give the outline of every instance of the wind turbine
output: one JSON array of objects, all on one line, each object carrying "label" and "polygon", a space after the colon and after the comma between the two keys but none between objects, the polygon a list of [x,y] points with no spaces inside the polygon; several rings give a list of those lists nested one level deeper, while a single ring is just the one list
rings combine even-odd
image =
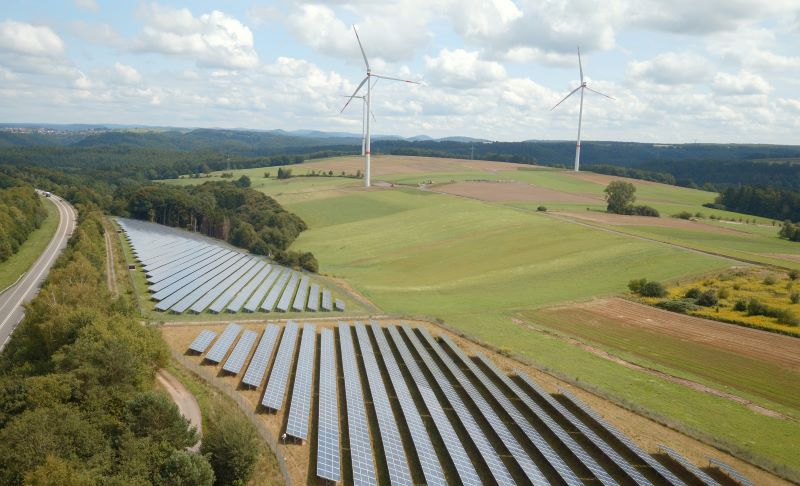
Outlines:
[{"label": "wind turbine", "polygon": [[584,79],[580,54],[580,50],[579,46],[577,50],[581,84],[555,105],[551,110],[553,110],[576,92],[580,90],[580,102],[576,151],[574,166],[574,171],[578,172],[580,168],[581,131],[584,93],[585,89],[613,100],[615,98],[595,90],[588,87],[587,83]]},{"label": "wind turbine", "polygon": [[[339,113],[343,112],[364,85],[367,84],[366,104],[366,113],[371,114],[371,89],[373,85],[371,81],[371,77],[414,84],[421,84],[417,82],[380,75],[372,73],[369,63],[355,26],[352,26],[366,66],[366,75]],[[365,132],[365,148],[364,152],[365,162],[365,174],[364,179],[365,183],[365,187],[370,187],[371,183],[370,165],[371,137],[369,116],[363,115],[366,121]]]},{"label": "wind turbine", "polygon": [[[366,112],[367,108],[367,95],[363,95],[359,96],[354,96],[353,98],[362,99],[362,145],[361,156],[365,156],[366,135],[366,131],[365,131],[367,120]],[[379,80],[377,79],[372,85],[372,90]],[[370,113],[374,121],[375,119],[374,114]],[[346,95],[341,95],[347,98],[351,98],[350,96]]]}]

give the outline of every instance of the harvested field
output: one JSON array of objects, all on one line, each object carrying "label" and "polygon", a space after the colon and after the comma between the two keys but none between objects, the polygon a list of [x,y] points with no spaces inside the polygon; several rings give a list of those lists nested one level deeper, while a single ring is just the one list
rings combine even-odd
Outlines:
[{"label": "harvested field", "polygon": [[796,338],[666,311],[618,298],[608,298],[573,305],[554,307],[524,314],[530,321],[617,351],[623,356],[633,361],[644,359],[648,363],[701,378],[708,382],[717,383],[772,402],[800,409],[800,341]]},{"label": "harvested field", "polygon": [[[552,394],[559,388],[568,389],[647,451],[655,452],[658,443],[667,443],[693,462],[701,467],[707,463],[705,457],[709,455],[723,459],[758,484],[789,484],[774,476],[711,447],[559,380],[532,367],[493,352],[486,348],[430,323],[419,321],[407,322],[414,327],[425,327],[434,335],[446,335],[455,341],[458,346],[471,356],[479,351],[488,355],[504,371],[510,373],[517,369],[523,370]],[[312,425],[309,440],[305,445],[289,442],[279,445],[278,453],[284,456],[293,484],[316,484],[313,480],[315,468],[314,456],[316,449],[316,425]],[[293,378],[292,370],[283,411],[276,414],[262,413],[258,406],[264,388],[264,384],[257,390],[237,389],[239,393],[252,405],[256,415],[276,438],[284,431]],[[190,343],[201,329],[212,329],[219,332],[225,327],[223,322],[203,326],[175,324],[162,327],[162,332],[170,347],[180,353],[184,353]],[[220,365],[203,364],[202,368],[236,389],[242,377],[222,374]],[[317,327],[335,327],[337,321],[329,320],[313,321]],[[261,332],[264,323],[248,323],[241,327]],[[316,405],[312,405],[311,421],[316,423]],[[200,364],[201,356],[187,356],[186,358]],[[385,321],[381,324],[395,324],[397,321]]]},{"label": "harvested field", "polygon": [[[449,172],[482,171],[493,173],[500,171],[515,171],[521,168],[519,164],[510,163],[428,157],[390,156],[372,155],[371,160],[371,168],[373,177],[400,174],[416,174]],[[307,161],[297,168],[332,170],[338,172],[343,170],[349,173],[364,169],[364,159],[360,156],[347,156],[315,161]]]},{"label": "harvested field", "polygon": [[613,214],[595,211],[576,212],[566,211],[552,211],[556,214],[570,217],[590,222],[615,226],[641,226],[673,228],[695,231],[709,232],[721,234],[729,234],[739,236],[751,236],[744,232],[708,224],[701,222],[669,217],[662,217],[658,218],[643,216]]},{"label": "harvested field", "polygon": [[595,204],[604,202],[601,198],[588,195],[582,195],[569,193],[518,182],[490,182],[460,182],[438,185],[428,189],[432,191],[461,196],[487,201],[497,202],[502,201],[524,201],[559,202]]}]

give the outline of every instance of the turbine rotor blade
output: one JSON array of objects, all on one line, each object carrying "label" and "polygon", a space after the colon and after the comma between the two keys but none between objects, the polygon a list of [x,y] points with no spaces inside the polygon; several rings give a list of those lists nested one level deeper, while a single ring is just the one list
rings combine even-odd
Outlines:
[{"label": "turbine rotor blade", "polygon": [[601,95],[610,99],[615,100],[615,98],[611,96],[605,94],[590,88],[588,86],[584,87],[588,90],[600,95]]},{"label": "turbine rotor blade", "polygon": [[353,24],[353,29],[355,33],[359,47],[361,51],[368,72],[369,70],[370,72],[370,67],[365,52],[356,28]]},{"label": "turbine rotor blade", "polygon": [[575,93],[583,87],[582,85],[573,90],[554,106],[552,107],[550,111],[554,110],[554,109]]},{"label": "turbine rotor blade", "polygon": [[370,109],[370,114],[375,122],[377,121],[375,117],[373,112]]},{"label": "turbine rotor blade", "polygon": [[383,79],[396,81],[408,83],[413,84],[421,84],[420,82],[409,80],[391,77],[373,74],[370,75],[373,76],[373,77]]},{"label": "turbine rotor blade", "polygon": [[354,98],[355,98],[358,92],[369,79],[369,75],[367,75],[358,86],[352,95],[351,95],[346,103],[340,111],[341,114],[344,110],[345,110],[352,100]]},{"label": "turbine rotor blade", "polygon": [[580,78],[582,84],[584,80],[584,76],[583,74],[581,58],[580,53],[580,49],[578,45],[577,50],[579,64]]}]

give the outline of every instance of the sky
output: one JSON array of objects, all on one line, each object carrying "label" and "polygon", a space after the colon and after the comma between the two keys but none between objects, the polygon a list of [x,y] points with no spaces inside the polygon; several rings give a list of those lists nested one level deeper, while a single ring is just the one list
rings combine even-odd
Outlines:
[{"label": "sky", "polygon": [[576,50],[580,46],[587,86],[612,96],[614,100],[587,92],[584,107],[583,139],[675,143],[713,142],[800,144],[800,0],[381,0],[174,2],[80,0],[36,1],[4,0],[0,18],[0,122],[129,124],[161,126],[340,131],[361,131],[361,108],[357,102],[340,115],[342,104],[364,77],[366,69],[351,25],[356,25],[374,73],[419,81],[417,85],[381,80],[373,89],[373,133],[398,135],[467,136],[494,140],[575,139],[579,97],[573,96],[555,110],[550,109],[580,83]]}]

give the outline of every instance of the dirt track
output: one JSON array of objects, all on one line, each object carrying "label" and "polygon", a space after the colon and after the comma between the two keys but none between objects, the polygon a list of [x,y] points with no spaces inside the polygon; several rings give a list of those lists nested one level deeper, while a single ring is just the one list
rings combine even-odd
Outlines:
[{"label": "dirt track", "polygon": [[569,193],[518,182],[457,182],[453,183],[440,185],[430,188],[431,191],[467,197],[491,202],[510,201],[567,202],[571,203],[592,204],[602,203],[602,198]]},{"label": "dirt track", "polygon": [[[202,417],[198,402],[185,386],[171,374],[163,368],[158,373],[156,377],[158,383],[171,398],[178,408],[181,414],[188,419],[191,425],[197,428],[198,436],[202,435]],[[188,450],[196,452],[200,449],[201,442],[199,441]]]},{"label": "dirt track", "polygon": [[573,305],[569,308],[579,308],[601,317],[612,318],[627,325],[645,328],[686,341],[692,341],[702,343],[771,363],[790,369],[800,371],[800,339],[759,330],[671,312],[617,298],[608,298]]}]

